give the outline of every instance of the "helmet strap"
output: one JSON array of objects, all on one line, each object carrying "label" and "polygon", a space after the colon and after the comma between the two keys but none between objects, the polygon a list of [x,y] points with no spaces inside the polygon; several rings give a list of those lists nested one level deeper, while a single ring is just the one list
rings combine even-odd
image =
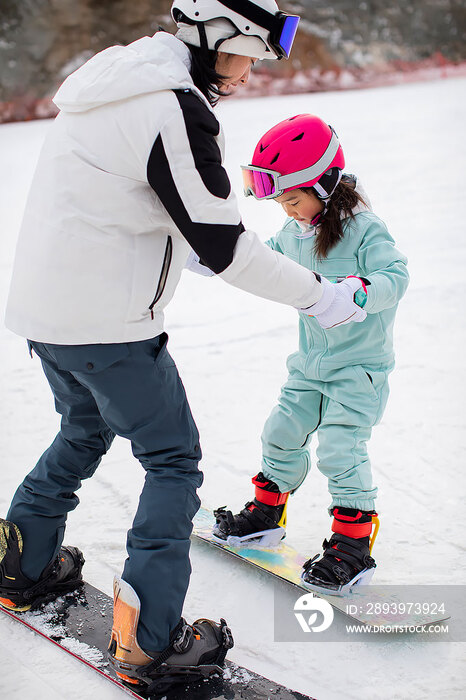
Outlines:
[{"label": "helmet strap", "polygon": [[327,210],[327,204],[325,204],[324,209],[314,216],[314,218],[310,221],[310,225],[313,226],[317,226],[318,224],[325,214]]},{"label": "helmet strap", "polygon": [[204,24],[203,22],[196,22],[196,25],[198,29],[200,42],[200,47],[203,52],[207,52],[208,50],[208,42]]},{"label": "helmet strap", "polygon": [[313,219],[311,222],[312,225],[315,226],[319,223],[321,223],[326,214],[327,214],[331,198],[333,191],[332,191],[331,195],[325,196],[327,197],[322,197],[315,188],[315,184],[311,189],[316,197],[323,203],[324,207]]}]

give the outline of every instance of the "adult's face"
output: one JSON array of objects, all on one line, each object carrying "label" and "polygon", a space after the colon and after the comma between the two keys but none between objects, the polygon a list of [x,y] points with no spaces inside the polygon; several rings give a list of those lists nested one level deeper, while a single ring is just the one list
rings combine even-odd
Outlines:
[{"label": "adult's face", "polygon": [[225,77],[219,86],[223,93],[230,95],[234,93],[238,86],[247,84],[249,78],[251,69],[257,59],[244,56],[230,54],[222,52],[218,52],[216,64],[216,72]]}]

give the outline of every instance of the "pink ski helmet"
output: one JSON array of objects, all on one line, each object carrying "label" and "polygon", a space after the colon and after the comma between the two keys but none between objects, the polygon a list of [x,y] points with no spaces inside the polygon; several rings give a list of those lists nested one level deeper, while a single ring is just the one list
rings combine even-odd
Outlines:
[{"label": "pink ski helmet", "polygon": [[339,182],[345,163],[343,152],[336,134],[333,129],[318,117],[310,114],[300,114],[287,119],[272,127],[259,141],[255,149],[251,166],[242,166],[245,195],[251,194],[258,199],[273,198],[291,190],[302,187],[313,187],[317,196],[325,201],[330,198]]}]

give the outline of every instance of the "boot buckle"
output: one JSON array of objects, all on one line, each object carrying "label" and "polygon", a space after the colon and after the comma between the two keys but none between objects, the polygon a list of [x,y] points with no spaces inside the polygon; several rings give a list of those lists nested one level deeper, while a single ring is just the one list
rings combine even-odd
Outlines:
[{"label": "boot buckle", "polygon": [[191,647],[193,642],[194,632],[193,628],[186,623],[181,629],[177,637],[173,642],[173,650],[177,653],[182,654],[186,652]]},{"label": "boot buckle", "polygon": [[225,619],[221,618],[220,621],[221,630],[223,638],[223,645],[226,650],[233,648],[234,642],[233,636],[231,630],[228,626]]}]

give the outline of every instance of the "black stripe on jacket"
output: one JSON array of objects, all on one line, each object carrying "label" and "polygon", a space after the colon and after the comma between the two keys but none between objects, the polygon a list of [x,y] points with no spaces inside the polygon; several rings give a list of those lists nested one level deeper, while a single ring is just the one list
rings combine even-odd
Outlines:
[{"label": "black stripe on jacket", "polygon": [[[225,270],[232,262],[235,248],[239,235],[245,230],[241,221],[235,225],[216,223],[200,223],[191,220],[176,186],[164,147],[162,136],[159,134],[152,148],[147,165],[148,182],[156,193],[177,227],[205,265],[217,274]],[[219,132],[218,122],[207,107],[191,92],[174,91],[181,108],[196,169],[211,196],[225,200],[230,194],[230,183],[221,161],[221,155],[215,137]],[[181,175],[189,180],[189,171]]]},{"label": "black stripe on jacket", "polygon": [[214,115],[198,97],[192,91],[174,90],[181,109],[186,127],[190,148],[198,171],[205,186],[212,195],[227,200],[231,190],[230,182],[227,174],[221,163],[221,153],[215,138],[220,133],[220,125]]}]

